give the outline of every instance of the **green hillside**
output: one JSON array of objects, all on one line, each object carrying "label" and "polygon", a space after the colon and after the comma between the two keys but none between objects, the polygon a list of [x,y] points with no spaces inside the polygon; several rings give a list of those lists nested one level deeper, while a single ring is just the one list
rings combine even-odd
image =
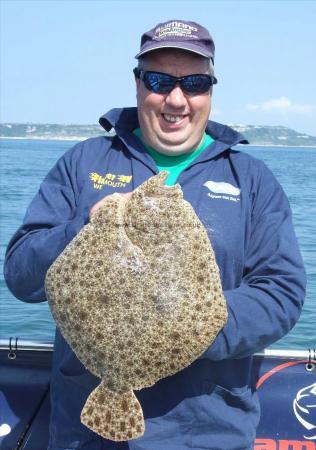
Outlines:
[{"label": "green hillside", "polygon": [[[71,124],[67,125],[59,124],[43,124],[29,123],[25,124],[13,123],[4,123],[0,125],[0,137],[5,138],[40,139],[73,140],[82,140],[91,137],[107,134],[99,125],[81,125]],[[282,146],[307,146],[316,147],[316,137],[307,135],[282,126],[266,126],[244,125],[229,125],[243,134],[249,141],[251,145]]]}]

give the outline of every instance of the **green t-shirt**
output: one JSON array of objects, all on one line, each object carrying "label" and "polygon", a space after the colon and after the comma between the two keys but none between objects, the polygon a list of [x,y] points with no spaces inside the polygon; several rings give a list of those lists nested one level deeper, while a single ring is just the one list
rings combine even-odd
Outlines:
[{"label": "green t-shirt", "polygon": [[[190,153],[183,154],[179,155],[167,155],[159,153],[159,152],[143,143],[148,153],[151,155],[155,162],[159,171],[168,171],[169,175],[165,183],[167,185],[174,185],[178,177],[191,163],[194,160],[204,151],[206,147],[210,145],[215,140],[204,132],[204,137],[202,142],[199,147]],[[141,129],[137,128],[133,132],[141,141],[142,137]]]}]

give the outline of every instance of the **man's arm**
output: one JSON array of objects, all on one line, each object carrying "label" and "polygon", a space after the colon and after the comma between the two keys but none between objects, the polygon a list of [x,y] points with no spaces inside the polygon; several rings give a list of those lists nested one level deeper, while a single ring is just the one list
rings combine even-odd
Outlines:
[{"label": "man's arm", "polygon": [[305,296],[306,277],[292,222],[292,215],[288,201],[282,189],[269,170],[263,166],[257,190],[253,197],[253,203],[251,231],[246,250],[246,257],[242,282],[239,287],[224,292],[227,303],[229,316],[226,324],[212,345],[203,356],[215,360],[246,357],[268,346],[286,334],[294,326],[300,315]]},{"label": "man's arm", "polygon": [[85,218],[83,214],[77,212],[76,203],[76,194],[75,168],[72,162],[72,151],[65,154],[48,174],[40,187],[39,191],[31,203],[24,218],[22,225],[9,242],[5,259],[4,274],[7,284],[13,295],[22,300],[30,302],[37,302],[45,300],[44,281],[47,269],[85,224]]},{"label": "man's arm", "polygon": [[[28,208],[22,225],[12,238],[8,246],[5,260],[4,273],[7,284],[14,296],[24,301],[33,302],[45,301],[44,282],[47,270],[67,245],[78,233],[104,203],[109,196],[106,196],[95,204],[90,211],[87,204],[84,210],[78,208],[77,160],[84,145],[78,144],[60,159],[46,177],[40,187],[39,191]],[[131,193],[120,194],[128,199]]]}]

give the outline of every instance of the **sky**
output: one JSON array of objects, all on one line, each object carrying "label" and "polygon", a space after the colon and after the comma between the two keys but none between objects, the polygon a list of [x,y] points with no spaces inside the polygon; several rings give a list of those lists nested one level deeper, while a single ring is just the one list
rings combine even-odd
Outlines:
[{"label": "sky", "polygon": [[132,71],[136,64],[135,56],[139,48],[141,34],[159,23],[173,19],[181,19],[195,21],[208,28],[214,39],[216,48],[215,61],[215,74],[219,82],[214,88],[211,119],[227,124],[278,125],[289,127],[301,132],[316,136],[316,25],[316,0],[310,0],[226,0],[188,1],[184,0],[120,1],[95,0],[1,0],[1,47],[0,122],[33,123],[91,124],[97,123],[99,117],[113,107],[136,106],[135,87]]}]

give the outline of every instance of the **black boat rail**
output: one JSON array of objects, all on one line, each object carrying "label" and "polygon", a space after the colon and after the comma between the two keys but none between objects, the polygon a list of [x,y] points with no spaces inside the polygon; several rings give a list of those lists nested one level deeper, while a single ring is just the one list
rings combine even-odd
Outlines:
[{"label": "black boat rail", "polygon": [[[53,351],[53,341],[49,340],[30,340],[24,339],[17,337],[12,337],[8,338],[0,338],[0,350],[8,350],[9,352],[20,351]],[[300,359],[305,359],[310,361],[316,364],[316,348],[303,350],[299,349],[284,348],[280,349],[267,348],[260,352],[256,352],[254,356],[267,358],[277,358]]]}]

